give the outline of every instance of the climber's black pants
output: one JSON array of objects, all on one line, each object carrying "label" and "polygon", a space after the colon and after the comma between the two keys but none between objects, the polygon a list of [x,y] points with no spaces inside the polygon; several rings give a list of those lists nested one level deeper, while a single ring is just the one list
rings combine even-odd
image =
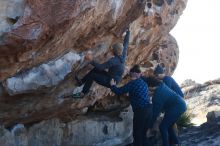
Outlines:
[{"label": "climber's black pants", "polygon": [[90,88],[91,88],[93,81],[94,81],[99,84],[108,88],[110,88],[110,82],[112,78],[110,77],[106,71],[101,71],[95,68],[93,69],[86,75],[85,76],[82,80],[82,82],[84,85],[82,92],[85,94],[88,93]]},{"label": "climber's black pants", "polygon": [[178,144],[179,144],[178,138],[176,133],[173,127],[173,126],[175,123],[181,116],[183,112],[178,111],[175,109],[171,109],[173,110],[166,111],[163,119],[161,123],[159,129],[160,127],[161,137],[162,135],[163,146],[169,146],[169,140],[173,142],[171,143]]},{"label": "climber's black pants", "polygon": [[146,142],[146,132],[152,116],[152,109],[151,105],[147,105],[147,106],[143,108],[133,109],[134,114],[133,119],[133,136],[134,140],[133,142],[133,146],[144,146]]}]

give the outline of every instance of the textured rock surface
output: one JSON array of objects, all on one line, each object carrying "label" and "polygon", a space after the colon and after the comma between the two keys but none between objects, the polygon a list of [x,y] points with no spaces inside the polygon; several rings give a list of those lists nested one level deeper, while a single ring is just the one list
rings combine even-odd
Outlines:
[{"label": "textured rock surface", "polygon": [[43,121],[37,124],[28,127],[24,127],[24,125],[20,124],[15,125],[11,130],[4,129],[2,126],[0,129],[0,145],[3,146],[53,146],[51,145],[58,146],[72,146],[87,145],[102,146],[124,145],[132,141],[132,117],[131,106],[120,112],[109,113],[111,112],[106,113],[106,116],[96,114],[95,116],[91,114],[86,117],[81,117],[77,120],[73,120],[72,122],[64,123],[57,119],[52,119],[47,121]]},{"label": "textured rock surface", "polygon": [[[206,145],[213,146],[220,146],[220,119],[219,117],[215,117],[215,119],[213,119],[213,116],[210,120],[208,116],[207,120],[208,122],[198,127],[191,127],[187,129],[183,130],[180,136],[180,137],[182,144],[180,145],[186,146],[190,145],[191,146],[208,146]],[[211,114],[213,113],[208,113]]]},{"label": "textured rock surface", "polygon": [[[165,3],[162,7],[154,5],[154,13],[158,13],[158,15],[148,16],[144,13],[145,5],[144,0],[117,1],[113,0],[102,1],[100,0],[91,0],[93,1],[83,0],[71,1],[69,0],[52,2],[39,0],[32,1],[26,0],[25,7],[23,15],[19,18],[12,30],[4,34],[1,40],[0,48],[1,60],[1,81],[12,75],[25,69],[30,68],[54,58],[60,57],[72,49],[81,52],[89,48],[94,48],[102,44],[106,44],[108,50],[108,47],[113,41],[117,39],[114,35],[120,36],[128,25],[131,22],[131,29],[133,33],[131,41],[134,43],[134,48],[136,48],[136,53],[135,57],[145,50],[145,52],[142,57],[148,57],[150,54],[150,50],[156,50],[153,46],[159,45],[158,41],[163,37],[166,37],[170,30],[176,23],[185,6],[185,0],[180,0],[174,1],[170,6]],[[96,55],[101,57],[107,50],[102,50],[104,51]],[[177,60],[170,58],[176,64]],[[167,45],[166,41],[163,45]]]},{"label": "textured rock surface", "polygon": [[3,7],[9,5],[9,3],[15,4],[19,2],[16,7],[23,10],[19,15],[18,19],[13,26],[2,35],[0,42],[0,78],[1,82],[0,107],[0,121],[7,126],[20,122],[24,124],[49,119],[53,117],[61,118],[65,118],[64,113],[68,111],[72,113],[73,117],[83,112],[83,109],[90,107],[100,111],[120,108],[128,105],[127,98],[117,98],[111,95],[109,90],[95,84],[93,85],[91,93],[84,100],[76,100],[70,99],[64,101],[61,97],[72,93],[76,87],[75,82],[72,78],[73,74],[78,74],[81,78],[92,67],[83,62],[83,53],[87,50],[92,50],[98,61],[103,62],[109,57],[110,45],[115,42],[122,41],[122,35],[127,26],[130,24],[131,36],[128,54],[128,58],[126,64],[128,68],[134,64],[140,63],[145,69],[149,69],[155,66],[156,62],[163,62],[166,68],[167,74],[172,74],[178,62],[178,47],[176,41],[168,32],[173,28],[186,5],[186,0],[176,0],[169,4],[167,0],[161,6],[157,1],[153,1],[152,8],[148,9],[144,0],[132,0],[124,1],[108,0],[104,1],[100,0],[82,0],[70,1],[72,0],[58,1],[36,0],[32,1],[28,0],[24,2],[14,0],[14,2],[8,1],[2,1]]},{"label": "textured rock surface", "polygon": [[192,122],[198,125],[194,127],[190,127],[181,131],[180,137],[181,141],[181,145],[186,146],[190,145],[191,146],[208,146],[206,145],[215,146],[220,146],[220,111],[220,99],[219,95],[220,89],[220,81],[218,78],[217,80],[209,81],[203,84],[199,84],[192,80],[186,80],[184,84],[182,86],[183,91],[184,91],[187,98],[187,104],[193,117]]},{"label": "textured rock surface", "polygon": [[25,2],[24,0],[1,0],[0,4],[0,39],[4,32],[7,32],[13,29],[14,24],[16,23],[20,16],[22,16],[24,12]]},{"label": "textured rock surface", "polygon": [[216,111],[220,110],[220,80],[218,79],[216,80],[207,82],[203,84],[198,84],[194,82],[194,83],[187,85],[189,86],[184,86],[183,90],[185,93],[186,97],[188,97],[187,102],[187,104],[190,110],[194,117],[192,122],[199,125],[205,122],[206,122],[206,117],[207,113],[212,111]]},{"label": "textured rock surface", "polygon": [[65,79],[64,78],[69,72],[70,74],[73,64],[74,64],[82,58],[77,54],[71,52],[64,55],[64,56],[57,60],[51,61],[45,64],[43,64],[37,67],[35,67],[28,71],[17,75],[6,80],[6,88],[9,94],[16,94],[25,92],[29,91],[33,91],[39,89],[39,88],[44,86],[46,87],[50,87],[56,85],[61,81]]},{"label": "textured rock surface", "polygon": [[[85,51],[90,50],[94,53],[97,60],[103,62],[109,59],[111,50],[110,46],[116,42],[122,42],[124,30],[130,25],[131,35],[128,52],[128,57],[126,63],[126,72],[133,64],[141,64],[144,70],[149,70],[155,66],[157,62],[163,62],[166,68],[167,74],[172,74],[177,65],[179,53],[176,40],[169,34],[170,30],[174,27],[186,6],[187,0],[152,0],[152,8],[148,8],[146,4],[147,0],[64,0],[60,1],[40,0],[12,0],[8,1],[2,0],[0,4],[1,15],[0,20],[1,29],[0,34],[0,123],[7,128],[9,128],[19,123],[27,125],[56,118],[66,123],[72,121],[77,120],[79,116],[91,111],[95,113],[123,109],[129,105],[128,98],[124,97],[116,97],[107,89],[96,84],[92,85],[91,92],[82,100],[68,99],[60,98],[65,95],[72,94],[77,88],[72,74],[77,74],[81,77],[85,75],[92,67],[86,62],[84,62],[83,55]],[[126,83],[126,78],[124,78],[121,84]],[[59,145],[60,141],[56,141],[55,144]],[[24,137],[19,135],[17,138]],[[116,143],[120,140],[115,139]],[[55,136],[60,139],[59,135]]]}]

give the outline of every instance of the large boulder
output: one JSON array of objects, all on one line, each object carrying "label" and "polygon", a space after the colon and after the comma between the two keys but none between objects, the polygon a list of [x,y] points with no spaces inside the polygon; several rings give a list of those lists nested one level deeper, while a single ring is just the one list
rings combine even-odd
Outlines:
[{"label": "large boulder", "polygon": [[[97,61],[104,62],[110,57],[111,45],[116,42],[122,42],[124,32],[129,25],[131,31],[125,75],[130,67],[135,64],[141,64],[143,70],[149,71],[154,68],[157,63],[164,63],[166,70],[166,74],[172,75],[177,65],[179,54],[177,42],[169,33],[175,25],[186,6],[187,0],[152,0],[150,8],[147,0],[73,0],[52,1],[48,0],[2,0],[0,3],[0,105],[0,124],[4,125],[7,129],[19,123],[25,126],[40,122],[45,120],[58,119],[67,122],[78,120],[78,116],[84,114],[104,112],[124,109],[129,106],[129,101],[126,96],[118,97],[112,94],[108,89],[93,83],[91,91],[85,98],[76,100],[74,99],[64,99],[61,97],[71,94],[81,88],[76,88],[76,83],[72,75],[77,74],[82,77],[92,68],[84,59],[84,53],[90,49],[94,54]],[[121,85],[127,82],[126,78],[123,78]],[[60,141],[55,143],[59,145]]]},{"label": "large boulder", "polygon": [[[36,124],[25,126],[22,124],[17,124],[10,129],[5,129],[4,127],[0,127],[0,145],[3,146],[53,146],[51,145],[58,146],[78,146],[85,145],[102,146],[125,145],[132,142],[132,116],[131,107],[124,110],[115,112],[107,112],[105,116],[103,115],[94,115],[90,114],[89,116],[80,116],[77,120],[73,120],[70,122],[64,122],[57,119],[53,119],[41,122]],[[71,119],[71,115],[66,115],[70,117]]]},{"label": "large boulder", "polygon": [[191,146],[204,146],[208,145],[213,146],[219,146],[220,142],[220,122],[219,111],[212,111],[207,114],[207,122],[199,126],[195,126],[189,127],[188,128],[181,131],[180,137],[181,145],[186,146],[190,145]]},{"label": "large boulder", "polygon": [[182,88],[185,93],[185,97],[187,97],[187,100],[186,100],[188,107],[189,111],[192,115],[192,122],[197,125],[199,125],[207,121],[206,115],[210,112],[220,110],[220,83],[218,78],[217,80],[209,81],[203,84],[194,83],[187,86],[185,86]]}]

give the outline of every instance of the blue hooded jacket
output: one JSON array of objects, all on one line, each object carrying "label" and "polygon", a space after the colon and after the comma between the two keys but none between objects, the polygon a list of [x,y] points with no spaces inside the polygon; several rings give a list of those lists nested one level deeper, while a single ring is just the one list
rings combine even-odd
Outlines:
[{"label": "blue hooded jacket", "polygon": [[[181,89],[174,79],[170,76],[166,76],[163,78],[163,82],[171,89],[175,92],[182,97],[184,97],[184,95],[182,91],[181,90]],[[163,74],[165,72],[164,68],[159,65],[157,65],[154,71],[155,76],[156,75]]]},{"label": "blue hooded jacket", "polygon": [[174,79],[170,76],[166,76],[163,78],[163,82],[171,89],[179,95],[179,96],[184,97],[184,95],[181,89]]},{"label": "blue hooded jacket", "polygon": [[187,108],[186,105],[185,101],[176,93],[167,86],[166,87],[165,83],[160,83],[160,85],[155,89],[152,100],[153,106],[153,116],[152,123],[154,123],[159,115],[162,111],[168,112],[173,111],[181,113],[181,114],[185,112]]},{"label": "blue hooded jacket", "polygon": [[91,62],[92,65],[99,70],[103,70],[108,69],[108,74],[118,83],[121,79],[124,72],[125,67],[125,63],[127,55],[128,44],[129,44],[130,31],[127,31],[124,39],[122,55],[119,56],[115,55],[115,56],[111,58],[107,61],[101,64],[98,63],[94,61]]}]

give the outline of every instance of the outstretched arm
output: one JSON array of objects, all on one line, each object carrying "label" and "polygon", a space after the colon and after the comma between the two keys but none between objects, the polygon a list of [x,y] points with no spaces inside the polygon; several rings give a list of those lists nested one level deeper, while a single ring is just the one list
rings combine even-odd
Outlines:
[{"label": "outstretched arm", "polygon": [[130,32],[129,29],[127,29],[126,34],[124,40],[123,46],[122,57],[122,61],[125,62],[126,60],[127,55],[127,51],[129,43]]},{"label": "outstretched arm", "polygon": [[130,85],[131,86],[129,83],[127,84],[122,87],[116,87],[114,84],[111,88],[111,89],[115,94],[119,96],[120,95],[125,94],[123,93],[128,93],[130,89]]}]

